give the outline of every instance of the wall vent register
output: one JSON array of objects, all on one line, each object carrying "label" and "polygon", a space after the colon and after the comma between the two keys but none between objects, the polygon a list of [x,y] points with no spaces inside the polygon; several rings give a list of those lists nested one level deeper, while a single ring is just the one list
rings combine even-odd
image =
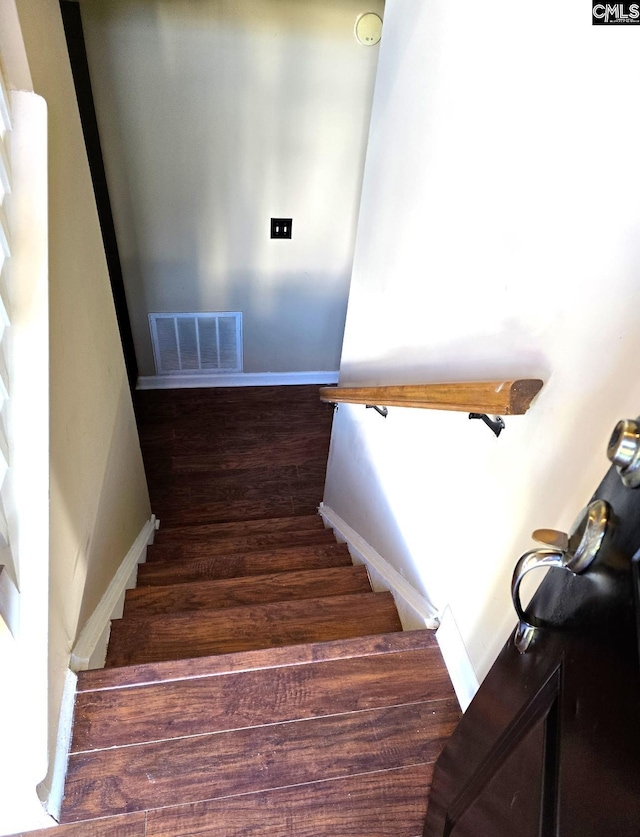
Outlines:
[{"label": "wall vent register", "polygon": [[156,371],[157,375],[188,374],[211,374],[237,372],[242,372],[242,314],[238,312],[208,312],[204,313],[150,313],[149,319]]}]

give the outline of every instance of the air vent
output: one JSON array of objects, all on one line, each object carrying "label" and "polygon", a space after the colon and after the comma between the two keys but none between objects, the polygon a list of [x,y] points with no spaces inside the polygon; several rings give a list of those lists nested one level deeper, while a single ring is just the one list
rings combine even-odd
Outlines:
[{"label": "air vent", "polygon": [[175,314],[155,313],[149,314],[149,319],[157,375],[185,374],[210,374],[242,371],[242,314],[238,312],[218,312],[214,313],[187,313]]}]

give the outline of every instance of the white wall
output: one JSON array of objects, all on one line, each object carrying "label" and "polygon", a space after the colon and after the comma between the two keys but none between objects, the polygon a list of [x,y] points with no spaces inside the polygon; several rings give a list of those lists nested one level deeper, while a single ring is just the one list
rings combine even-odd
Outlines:
[{"label": "white wall", "polygon": [[341,368],[341,385],[542,377],[546,384],[526,417],[506,418],[506,429],[499,439],[464,415],[392,408],[386,421],[364,408],[340,406],[334,428],[325,501],[442,611],[449,604],[477,674],[483,677],[515,623],[508,590],[514,561],[531,545],[529,534],[536,526],[567,528],[606,471],[605,445],[617,419],[640,412],[638,307],[640,303],[640,171],[633,160],[640,143],[640,112],[630,97],[630,80],[640,75],[640,56],[634,31],[590,26],[589,12],[579,0],[565,0],[550,16],[533,3],[494,3],[387,0]]},{"label": "white wall", "polygon": [[[365,8],[355,0],[88,0],[81,5],[90,70],[141,376],[154,374],[147,312],[242,311],[244,315],[244,356],[246,373],[338,369],[378,47],[361,47],[352,33],[357,15],[367,10],[382,12],[383,0],[374,0]],[[293,217],[292,241],[271,241],[270,217]]]}]

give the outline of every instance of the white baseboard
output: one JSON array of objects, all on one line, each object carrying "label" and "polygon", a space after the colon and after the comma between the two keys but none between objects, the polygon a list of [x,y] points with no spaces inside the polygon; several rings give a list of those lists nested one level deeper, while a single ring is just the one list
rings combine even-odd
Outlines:
[{"label": "white baseboard", "polygon": [[428,600],[420,594],[366,541],[331,508],[322,502],[319,511],[326,524],[332,528],[338,539],[346,542],[354,563],[364,563],[367,567],[374,590],[388,590],[392,592],[404,630],[437,628],[436,637],[461,709],[465,711],[479,687],[479,682],[453,615],[449,606],[440,615]]},{"label": "white baseboard", "polygon": [[326,524],[331,527],[338,538],[347,544],[354,563],[363,563],[367,566],[373,589],[377,591],[389,590],[393,595],[404,630],[411,630],[428,628],[433,629],[438,627],[438,613],[430,602],[413,588],[406,579],[332,509],[323,502],[318,509]]},{"label": "white baseboard", "polygon": [[43,801],[46,812],[57,821],[59,821],[63,798],[68,759],[71,743],[75,698],[77,683],[77,675],[72,670],[67,670],[63,691],[59,719],[55,751],[53,755],[53,768],[50,774],[50,786],[43,782],[38,787],[38,794]]},{"label": "white baseboard", "polygon": [[85,670],[91,667],[103,667],[108,642],[111,618],[119,618],[122,614],[125,592],[135,586],[138,565],[146,560],[146,549],[153,541],[156,529],[156,519],[153,514],[151,519],[146,522],[118,569],[97,606],[85,624],[71,652],[70,667],[73,671]]},{"label": "white baseboard", "polygon": [[140,376],[137,381],[137,390],[158,389],[234,387],[259,386],[308,385],[316,385],[334,384],[338,382],[339,371],[311,371],[305,372],[271,373],[232,373],[205,375],[172,375]]},{"label": "white baseboard", "polygon": [[459,703],[464,713],[479,688],[479,682],[473,667],[451,609],[446,607],[440,617],[440,626],[435,634]]},{"label": "white baseboard", "polygon": [[126,555],[97,606],[85,624],[72,650],[63,692],[53,764],[48,783],[43,782],[38,789],[39,797],[43,799],[47,813],[58,821],[63,798],[68,756],[70,750],[77,679],[77,671],[104,665],[111,619],[121,616],[125,592],[135,585],[138,564],[145,562],[147,546],[153,542],[158,522],[153,515],[145,524]]}]

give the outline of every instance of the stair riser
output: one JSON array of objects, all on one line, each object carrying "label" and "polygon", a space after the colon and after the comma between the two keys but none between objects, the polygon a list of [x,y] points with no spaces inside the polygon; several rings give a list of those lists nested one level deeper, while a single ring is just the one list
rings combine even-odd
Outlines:
[{"label": "stair riser", "polygon": [[298,532],[313,530],[321,530],[325,528],[322,519],[318,514],[308,516],[274,518],[236,523],[226,523],[169,528],[163,525],[158,532],[156,539],[158,543],[167,543],[171,542],[184,543],[194,539],[198,540],[203,539],[214,541],[225,539],[242,538],[264,535],[277,535],[284,532],[291,534]]},{"label": "stair riser", "polygon": [[244,577],[219,581],[204,581],[166,586],[149,586],[127,591],[124,609],[124,618],[147,618],[155,615],[206,609],[225,609],[262,603],[316,598],[320,595],[340,595],[367,592],[371,589],[366,568],[362,565],[315,570],[281,573],[274,575],[267,574],[255,577]]},{"label": "stair riser", "polygon": [[212,580],[299,570],[318,569],[341,566],[350,566],[352,562],[347,547],[335,543],[316,545],[245,554],[217,556],[210,558],[196,559],[192,561],[158,562],[140,565],[138,572],[138,586],[177,584],[202,580]]},{"label": "stair riser", "polygon": [[189,560],[202,557],[264,551],[276,549],[319,544],[336,544],[335,539],[331,531],[324,529],[313,529],[296,533],[277,533],[269,535],[228,538],[214,540],[205,536],[201,540],[178,543],[165,543],[161,541],[148,547],[147,562],[167,560]]},{"label": "stair riser", "polygon": [[201,611],[183,614],[165,615],[143,620],[117,620],[113,622],[107,657],[107,666],[118,666],[279,646],[331,640],[402,630],[391,593],[366,593],[293,602],[285,602],[219,611]]}]

